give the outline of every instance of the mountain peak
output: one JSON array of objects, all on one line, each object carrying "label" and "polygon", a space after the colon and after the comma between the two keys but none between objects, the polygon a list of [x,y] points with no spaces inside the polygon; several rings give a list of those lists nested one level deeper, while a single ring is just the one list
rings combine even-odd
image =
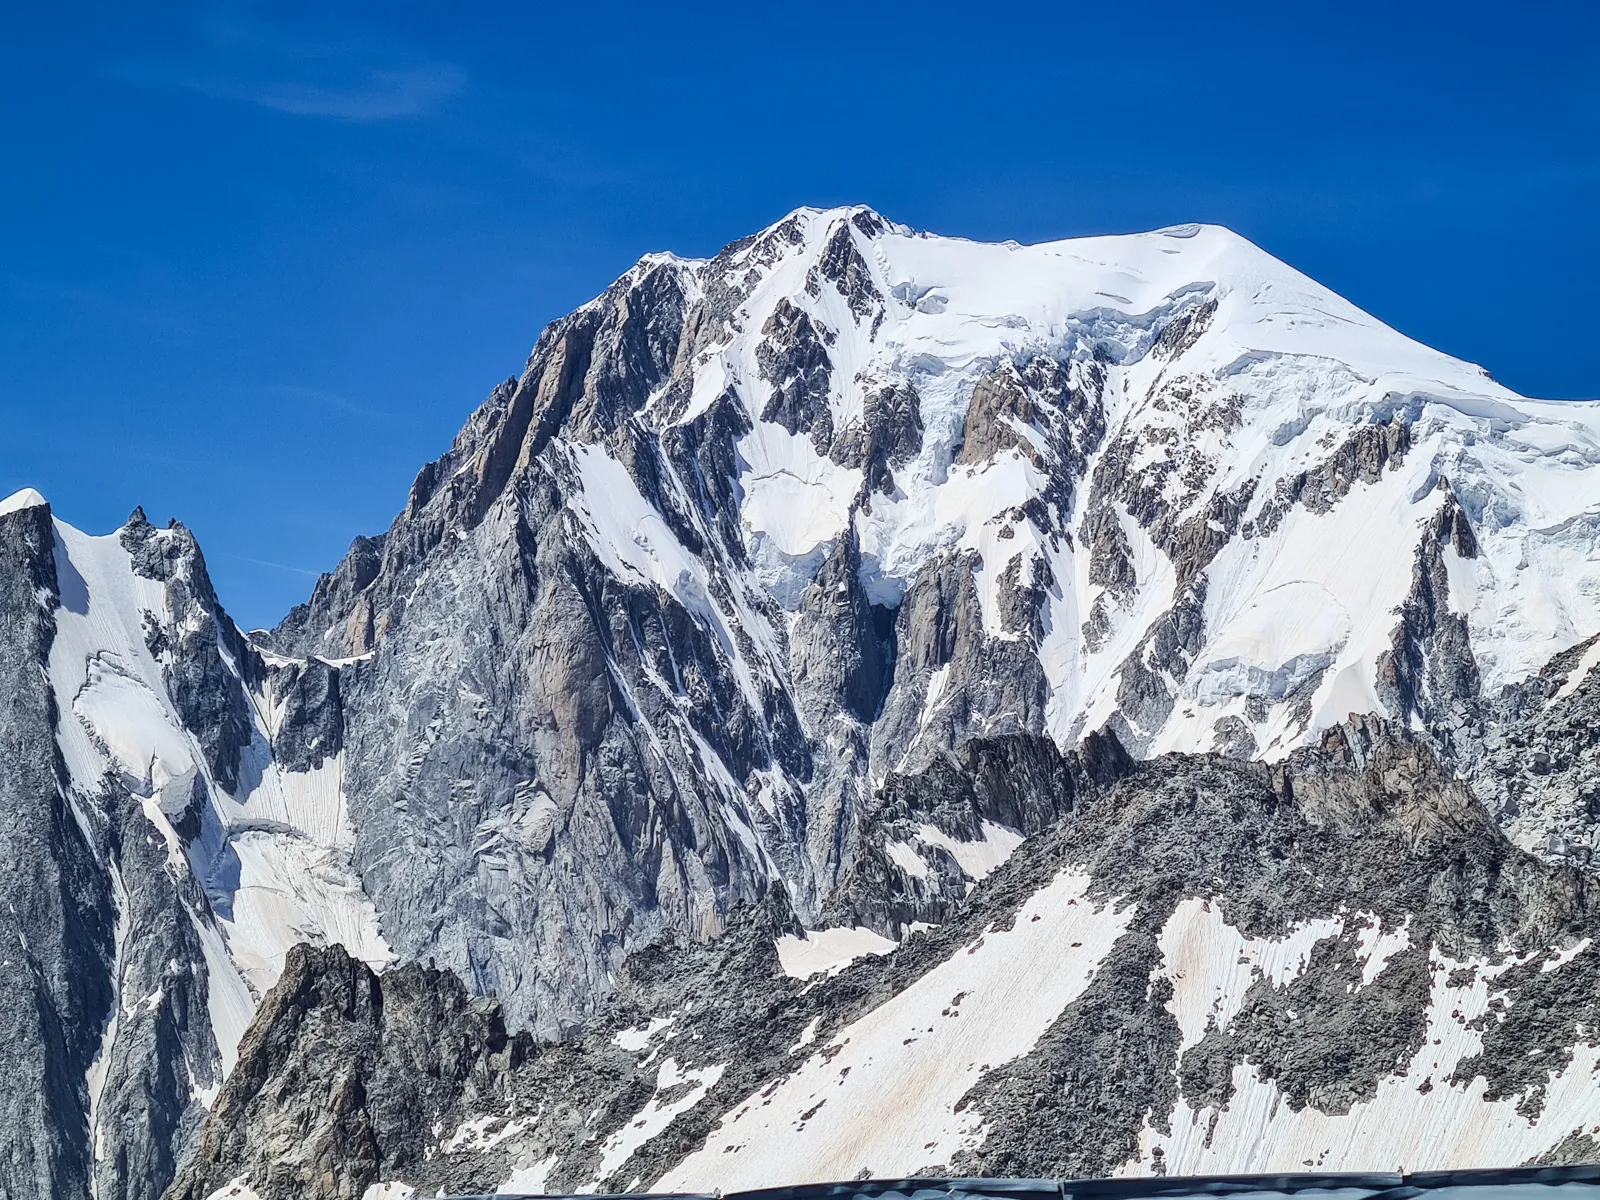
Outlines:
[{"label": "mountain peak", "polygon": [[30,486],[19,490],[0,501],[0,515],[5,515],[26,509],[48,505],[46,498],[38,491]]}]

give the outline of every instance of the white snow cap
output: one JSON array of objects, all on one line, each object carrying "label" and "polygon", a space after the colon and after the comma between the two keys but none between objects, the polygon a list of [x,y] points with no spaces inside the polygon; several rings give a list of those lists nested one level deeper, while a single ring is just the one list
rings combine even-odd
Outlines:
[{"label": "white snow cap", "polygon": [[0,502],[0,516],[23,510],[47,505],[47,499],[35,489],[30,487],[19,490]]},{"label": "white snow cap", "polygon": [[[1171,713],[1139,729],[1141,753],[1219,748],[1226,729],[1245,730],[1260,756],[1276,759],[1354,712],[1391,712],[1376,674],[1411,588],[1424,527],[1458,505],[1473,537],[1444,551],[1450,613],[1465,619],[1485,695],[1527,676],[1600,626],[1600,404],[1520,398],[1474,365],[1418,344],[1227,228],[1201,224],[1027,245],[921,234],[854,207],[802,210],[726,250],[718,270],[738,280],[736,320],[694,360],[686,403],[661,408],[664,388],[647,404],[642,419],[685,425],[731,394],[748,424],[737,438],[738,514],[754,585],[792,615],[832,549],[853,534],[867,597],[892,610],[931,560],[953,554],[970,563],[985,637],[1014,640],[1002,606],[1009,589],[1028,585],[1039,594],[1037,654],[1048,687],[1041,730],[1066,745],[1119,712],[1124,677],[1185,586],[1169,532],[1189,525],[1218,535],[1204,567],[1205,587],[1184,677],[1170,680]],[[721,603],[702,556],[685,545],[606,445],[569,447],[580,483],[567,500],[597,555],[617,576],[662,588],[723,636],[746,618]],[[860,505],[865,471],[840,461],[807,430],[768,419],[770,326],[777,314],[799,312],[821,332],[831,370],[812,384],[832,431],[866,428],[868,397],[893,384],[915,395],[918,446],[895,461],[891,489]],[[1081,462],[1064,462],[1042,424],[1003,413],[1013,443],[980,460],[959,461],[975,390],[999,370],[1053,361],[1073,395],[1094,397],[1103,431],[1072,434]],[[1330,470],[1379,426],[1396,445],[1325,505],[1284,501],[1300,481]],[[1132,582],[1110,593],[1091,569],[1089,518],[1118,525]],[[932,725],[963,680],[936,673],[926,687],[921,724]],[[644,266],[676,263],[689,295],[706,286],[709,264],[653,256]],[[847,252],[851,283],[822,287]],[[1118,466],[1097,493],[1096,470],[1110,456]],[[760,670],[734,659],[744,681]]]}]

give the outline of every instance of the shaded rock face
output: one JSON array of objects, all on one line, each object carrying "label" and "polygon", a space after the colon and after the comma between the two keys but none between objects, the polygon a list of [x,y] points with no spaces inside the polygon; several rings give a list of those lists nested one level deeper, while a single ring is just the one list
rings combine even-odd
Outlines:
[{"label": "shaded rock face", "polygon": [[115,864],[125,892],[120,898],[120,956],[114,960],[118,1012],[107,1015],[115,1034],[100,1045],[103,1082],[95,1099],[90,1144],[101,1148],[94,1166],[94,1196],[149,1197],[160,1195],[187,1154],[205,1113],[195,1094],[197,1086],[216,1087],[224,1073],[208,1010],[210,978],[193,914],[206,912],[208,900],[197,882],[170,869],[167,846],[151,836],[150,823],[136,798],[109,779],[103,794],[103,855]]},{"label": "shaded rock face", "polygon": [[780,302],[763,327],[757,356],[762,376],[774,385],[771,395],[761,412],[761,420],[777,423],[791,433],[809,433],[820,453],[832,442],[833,429],[829,404],[832,365],[824,345],[824,335],[820,334],[808,315],[785,300]]},{"label": "shaded rock face", "polygon": [[[167,1195],[202,1200],[234,1176],[225,1173],[247,1154],[266,1172],[256,1190],[269,1195],[312,1195],[357,1200],[381,1174],[414,1174],[426,1168],[430,1124],[449,1106],[465,1104],[491,1109],[503,1105],[503,1076],[521,1066],[532,1046],[526,1034],[508,1038],[497,1001],[471,997],[454,974],[413,964],[387,974],[381,985],[371,970],[336,946],[319,949],[296,946],[241,1049],[241,1063],[221,1092],[189,1164]],[[301,1106],[314,1095],[314,1107]]]},{"label": "shaded rock face", "polygon": [[[497,1000],[470,996],[455,975],[413,963],[378,976],[338,948],[296,948],[241,1048],[240,1065],[223,1088],[197,1149],[167,1195],[200,1200],[243,1175],[262,1197],[305,1196],[359,1198],[371,1184],[401,1179],[430,1181],[424,1186],[450,1194],[485,1190],[486,1171],[508,1173],[506,1146],[525,1132],[598,1161],[599,1143],[655,1092],[636,1056],[614,1044],[613,1037],[644,1013],[681,1010],[685,1026],[726,1034],[729,1018],[776,1035],[797,1025],[807,1008],[794,1002],[795,985],[781,973],[772,938],[801,932],[781,888],[757,904],[736,910],[728,934],[709,943],[668,939],[634,954],[619,977],[616,997],[583,1034],[555,1044],[537,1044],[525,1032],[508,1036]],[[693,1009],[710,1001],[715,1009],[697,1017]]]},{"label": "shaded rock face", "polygon": [[[163,664],[166,688],[186,728],[196,732],[213,776],[224,789],[233,790],[238,784],[241,753],[253,739],[247,700],[239,685],[239,672],[259,678],[262,673],[257,655],[222,612],[193,535],[179,525],[160,532],[147,521],[142,509],[137,509],[119,534],[136,574],[164,585],[171,622],[167,629],[153,624],[147,632],[147,643]],[[231,670],[222,657],[226,652],[237,666]]]},{"label": "shaded rock face", "polygon": [[106,963],[112,958],[113,924],[110,890],[95,868],[94,851],[69,802],[53,732],[56,709],[45,668],[55,631],[53,612],[58,595],[49,508],[43,505],[0,516],[0,752],[7,769],[0,771],[5,901],[0,917],[10,984],[0,991],[0,1035],[4,1041],[7,1084],[0,1092],[4,1149],[0,1154],[0,1191],[16,1196],[86,1195],[93,1166],[87,1139],[87,1072],[99,1048],[99,1032],[113,1001]]},{"label": "shaded rock face", "polygon": [[1468,622],[1464,615],[1449,610],[1450,578],[1443,551],[1449,547],[1461,561],[1478,557],[1477,543],[1464,513],[1444,481],[1440,481],[1447,500],[1427,527],[1417,548],[1412,587],[1400,610],[1401,620],[1392,637],[1394,649],[1379,660],[1379,695],[1391,712],[1439,722],[1463,703],[1477,700],[1482,682],[1471,649]]},{"label": "shaded rock face", "polygon": [[1519,846],[1547,861],[1593,871],[1596,865],[1597,830],[1600,826],[1600,777],[1596,731],[1600,718],[1600,675],[1594,674],[1596,639],[1588,639],[1554,658],[1540,673],[1493,696],[1476,695],[1454,705],[1435,733],[1448,748],[1455,765]]},{"label": "shaded rock face", "polygon": [[273,674],[273,696],[283,707],[278,736],[274,744],[274,759],[288,770],[301,772],[315,770],[343,748],[343,709],[339,671],[317,658],[302,662],[291,662]]},{"label": "shaded rock face", "polygon": [[900,606],[895,623],[896,679],[874,733],[873,762],[879,772],[912,768],[978,733],[1017,732],[1042,727],[1047,685],[1035,651],[1032,597],[1024,592],[1013,620],[1018,636],[1000,639],[987,633],[970,557],[940,558],[919,573]]},{"label": "shaded rock face", "polygon": [[[1135,764],[1114,736],[1092,735],[1075,752],[1063,756],[1048,739],[1017,735],[968,740],[957,750],[934,759],[920,775],[891,775],[875,800],[861,839],[861,847],[822,918],[832,926],[860,925],[889,931],[899,939],[917,923],[942,923],[961,910],[974,882],[950,848],[950,843],[982,844],[989,825],[1034,836],[1071,812],[1077,799],[1132,773]],[[914,847],[916,866],[908,872],[905,857],[894,855],[894,847]]]},{"label": "shaded rock face", "polygon": [[1171,609],[1152,624],[1123,664],[1118,689],[1118,710],[1108,723],[1125,743],[1142,752],[1147,748],[1151,734],[1161,726],[1176,706],[1177,696],[1171,683],[1183,683],[1204,641],[1205,588],[1204,580],[1179,592]]},{"label": "shaded rock face", "polygon": [[892,384],[869,391],[864,398],[861,420],[848,425],[838,433],[829,449],[829,457],[839,465],[861,470],[864,476],[861,503],[870,507],[872,491],[891,497],[895,488],[893,469],[913,458],[921,451],[923,434],[919,398],[913,387],[903,384]]},{"label": "shaded rock face", "polygon": [[[771,760],[770,734],[749,720],[734,680],[703,629],[662,595],[618,582],[563,535],[563,519],[547,486],[503,514],[514,531],[486,564],[464,554],[447,590],[420,591],[372,659],[342,673],[348,793],[358,838],[355,861],[367,889],[382,905],[385,934],[402,957],[435,958],[484,990],[504,990],[524,1022],[537,1013],[546,1032],[603,992],[621,949],[674,927],[714,933],[725,898],[754,897],[768,868],[756,848],[739,841],[719,807],[720,795],[698,776],[700,756],[716,755],[747,770]],[[438,653],[433,629],[462,630],[471,680],[417,668]],[[639,721],[681,725],[680,743],[653,746],[640,737]],[[795,719],[774,689],[772,703],[785,731],[794,731]],[[507,645],[476,631],[517,631]],[[650,680],[671,680],[666,697]]]},{"label": "shaded rock face", "polygon": [[[534,1166],[547,1189],[683,1186],[700,1180],[695,1164],[729,1137],[729,1120],[789,1100],[790,1077],[848,1053],[856,1038],[900,1039],[875,1016],[1017,925],[1064,871],[1086,874],[1092,895],[1128,914],[1123,930],[1095,962],[1090,979],[1018,1057],[975,1066],[947,1099],[985,1131],[948,1159],[922,1161],[912,1145],[895,1158],[861,1164],[876,1173],[1097,1177],[1130,1165],[1159,1173],[1179,1153],[1166,1113],[1224,1113],[1243,1067],[1282,1097],[1271,1118],[1310,1109],[1334,1121],[1373,1101],[1424,1049],[1426,1023],[1470,974],[1488,972],[1508,1018],[1485,1026],[1480,1049],[1421,1090],[1479,1089],[1538,1113],[1590,1027],[1596,955],[1581,943],[1600,922],[1594,881],[1516,851],[1463,786],[1448,779],[1426,744],[1392,725],[1356,721],[1273,769],[1212,756],[1168,756],[1137,764],[1110,739],[1096,739],[1072,759],[1027,736],[969,743],[960,759],[893,782],[868,836],[892,841],[916,821],[956,835],[997,814],[1040,829],[970,894],[944,898],[939,927],[912,934],[896,952],[805,983],[781,973],[773,943],[800,930],[781,891],[733,914],[724,936],[706,945],[669,939],[628,959],[614,995],[581,1034],[552,1045],[507,1036],[492,1003],[468,1000],[455,981],[409,966],[379,979],[335,950],[299,956],[258,1019],[176,1195],[196,1198],[241,1176],[263,1196],[355,1196],[369,1183],[401,1180],[423,1191],[485,1191]],[[1230,971],[1233,961],[1175,967],[1170,930],[1211,913],[1246,946],[1313,929],[1287,977],[1246,971],[1237,1000],[1196,1030],[1180,992],[1199,970]],[[1571,1152],[1562,1111],[1531,1141],[1545,1157]],[[981,980],[947,1002],[946,1024],[983,1005]],[[1323,1151],[1349,1166],[1363,1146],[1354,1124]],[[817,1100],[859,1105],[848,1069]],[[752,1131],[741,1153],[780,1153],[785,1143]],[[1225,1170],[1251,1151],[1207,1140]],[[856,897],[884,896],[882,878],[857,880]],[[798,1140],[808,1117],[774,1118]],[[738,1171],[737,1159],[717,1153],[710,1170]],[[1089,936],[1069,917],[1059,938]],[[858,1153],[841,1145],[834,1175]],[[301,1086],[304,1071],[330,1083]]]}]

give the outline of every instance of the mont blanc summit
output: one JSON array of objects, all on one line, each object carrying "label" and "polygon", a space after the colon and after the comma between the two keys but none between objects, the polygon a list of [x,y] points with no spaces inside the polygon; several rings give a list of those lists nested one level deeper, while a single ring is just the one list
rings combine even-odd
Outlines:
[{"label": "mont blanc summit", "polygon": [[0,1189],[17,1196],[353,1196],[383,1183],[431,1190],[713,1188],[938,1170],[1031,1175],[1263,1170],[1507,1165],[1595,1148],[1597,886],[1588,870],[1600,781],[1589,738],[1600,695],[1600,405],[1522,399],[1473,366],[1418,345],[1228,230],[1202,225],[1026,246],[931,237],[859,208],[801,211],[703,261],[650,254],[601,295],[543,330],[522,373],[496,387],[440,458],[422,468],[389,531],[362,539],[275,630],[236,629],[187,530],[134,517],[103,538],[79,533],[32,490],[0,503],[0,801],[11,839],[0,931],[32,985],[0,994],[7,1055]]}]

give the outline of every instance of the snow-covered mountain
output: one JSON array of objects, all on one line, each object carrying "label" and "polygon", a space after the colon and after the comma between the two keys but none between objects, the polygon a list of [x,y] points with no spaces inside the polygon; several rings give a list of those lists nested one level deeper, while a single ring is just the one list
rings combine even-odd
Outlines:
[{"label": "snow-covered mountain", "polygon": [[1411,342],[1226,230],[1199,226],[1025,248],[917,235],[864,209],[801,212],[703,262],[654,255],[541,336],[523,376],[498,388],[443,457],[419,474],[405,510],[384,538],[366,540],[269,639],[282,653],[362,661],[341,672],[357,865],[400,957],[435,956],[545,1032],[585,1010],[626,949],[669,928],[713,932],[727,906],[783,878],[803,919],[815,920],[848,867],[877,784],[981,735],[1040,732],[1069,747],[1085,731],[1109,726],[1137,754],[1184,748],[1275,759],[1353,712],[1375,712],[1448,735],[1472,722],[1476,702],[1600,630],[1595,533],[1600,512],[1600,406],[1521,401],[1475,368]]},{"label": "snow-covered mountain", "polygon": [[353,831],[342,797],[335,671],[324,664],[267,662],[242,637],[218,604],[193,537],[180,526],[156,530],[139,511],[115,534],[93,538],[54,518],[43,497],[26,490],[0,504],[5,666],[3,769],[7,834],[4,914],[13,973],[32,972],[35,986],[0,990],[10,1072],[0,1094],[9,1112],[3,1132],[13,1151],[0,1166],[0,1190],[15,1196],[153,1196],[170,1181],[179,1153],[236,1060],[240,1039],[293,944],[337,942],[377,966],[390,959],[372,906],[351,866]]},{"label": "snow-covered mountain", "polygon": [[[121,531],[92,538],[55,519],[41,497],[24,492],[0,505],[0,804],[16,817],[9,917],[39,984],[0,1000],[25,1083],[1,1100],[14,1152],[2,1190],[21,1195],[154,1196],[164,1187],[218,1103],[184,1188],[220,1188],[263,1144],[245,1118],[262,1086],[295,1113],[296,1053],[334,973],[430,962],[464,982],[456,1010],[447,975],[395,974],[462,1058],[393,1073],[411,1114],[378,1139],[402,1164],[442,1112],[489,1118],[458,1090],[508,1088],[505,1026],[586,1046],[631,953],[676,937],[765,954],[749,987],[767,992],[772,939],[749,938],[743,906],[784,885],[779,948],[794,970],[844,951],[888,951],[881,980],[943,979],[930,956],[1017,943],[959,989],[996,1015],[1048,958],[1062,983],[928,1102],[954,1105],[1004,1061],[1028,1062],[1130,938],[1141,969],[1170,980],[1180,1035],[1168,1063],[1131,1092],[1150,1127],[1125,1156],[1094,1169],[1151,1168],[1159,1157],[1186,1168],[1247,1167],[1235,1141],[1184,1140],[1176,1120],[1228,1091],[1226,1071],[1193,1089],[1161,1081],[1206,1046],[1215,1066],[1288,1043],[1262,978],[1293,992],[1316,948],[1358,943],[1363,989],[1402,962],[1484,960],[1479,979],[1587,936],[1588,882],[1560,864],[1586,857],[1600,770],[1591,770],[1585,681],[1600,658],[1600,405],[1522,400],[1476,368],[1413,343],[1247,242],[1218,227],[1188,227],[1030,247],[931,238],[861,208],[800,212],[704,261],[653,254],[599,297],[547,328],[522,374],[497,388],[438,461],[425,466],[390,531],[355,545],[277,630],[243,634],[229,621],[191,536],[135,515]],[[1403,892],[1416,864],[1374,858],[1371,894],[1253,910],[1245,882],[1166,889],[1091,863],[1093,846],[1062,832],[1081,797],[1129,794],[1222,770],[1239,795],[1270,795],[1293,760],[1372,713],[1383,736],[1468,781],[1445,802],[1486,863],[1482,894],[1461,902],[1489,906],[1490,926],[1381,902],[1382,878]],[[679,1053],[640,1103],[659,1150],[710,1133],[687,1096],[755,1086],[766,1049],[713,1080],[714,1061]],[[953,1114],[927,1156],[885,1144],[866,1163],[882,1173],[979,1154],[985,1127]],[[984,916],[1025,903],[1008,860],[1020,844],[1040,937],[982,932]],[[253,1032],[255,1066],[225,1087],[252,1013],[286,967],[296,975]],[[571,1149],[505,1135],[503,1151],[541,1144],[554,1178],[584,1182]],[[1142,769],[1124,758],[1217,752],[1241,764]],[[1533,877],[1562,919],[1509,916]],[[615,1187],[644,1142],[582,1167]],[[803,993],[898,1030],[831,986]],[[1284,1081],[1290,1111],[1331,1112],[1316,1095]],[[1524,858],[1463,804],[1557,864]],[[317,1153],[328,1170],[352,1152],[348,1129]],[[832,1127],[809,1162],[843,1168]],[[309,956],[291,946],[344,946],[356,961]],[[1279,871],[1243,848],[1232,868]],[[1273,804],[1240,809],[1260,833]],[[1544,1131],[1504,1147],[1542,1153]],[[537,1086],[582,1088],[571,1070]],[[467,994],[497,995],[493,1020]]]}]

